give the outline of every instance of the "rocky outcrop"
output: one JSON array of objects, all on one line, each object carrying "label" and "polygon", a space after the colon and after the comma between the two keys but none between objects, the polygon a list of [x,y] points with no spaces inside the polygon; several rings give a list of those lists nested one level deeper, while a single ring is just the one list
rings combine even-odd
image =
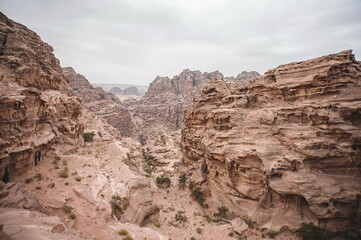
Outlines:
[{"label": "rocky outcrop", "polygon": [[360,184],[361,162],[361,65],[354,57],[350,50],[340,53],[280,66],[267,72],[261,77],[251,81],[247,86],[223,80],[213,81],[204,88],[202,96],[196,99],[193,107],[186,111],[182,133],[182,148],[187,164],[198,166],[206,186],[212,193],[212,197],[225,204],[249,223],[253,223],[260,228],[279,230],[287,228],[294,229],[298,228],[300,223],[312,221],[319,225],[336,231],[360,227],[361,219],[361,188]]},{"label": "rocky outcrop", "polygon": [[[167,77],[158,77],[151,83],[147,92],[137,104],[132,103],[128,107],[133,114],[133,118],[137,124],[138,131],[141,139],[145,136],[144,132],[156,126],[156,128],[163,128],[173,130],[177,130],[180,128],[183,117],[183,111],[193,102],[193,98],[200,95],[202,87],[203,87],[211,80],[224,78],[223,74],[218,71],[211,72],[211,73],[196,71],[185,69],[180,74],[175,76],[171,79]],[[254,77],[251,73],[249,76]],[[234,77],[231,79],[235,81]]]},{"label": "rocky outcrop", "polygon": [[48,216],[42,213],[28,210],[24,209],[4,208],[0,208],[0,239],[17,240],[25,240],[23,239],[32,240],[80,240],[84,239],[79,236],[80,234],[68,228],[62,223],[58,217]]},{"label": "rocky outcrop", "polygon": [[22,208],[32,210],[41,210],[41,207],[39,203],[34,194],[27,190],[24,183],[17,183],[13,182],[6,184],[2,182],[0,182],[0,207],[7,208]]},{"label": "rocky outcrop", "polygon": [[125,88],[123,91],[121,88],[117,87],[113,87],[108,91],[111,93],[117,95],[135,96],[140,96],[140,94],[137,88],[138,87],[131,87]]},{"label": "rocky outcrop", "polygon": [[7,182],[14,176],[19,174],[33,165],[39,164],[46,153],[54,143],[61,142],[75,143],[82,131],[82,126],[77,120],[81,110],[79,99],[75,96],[64,78],[58,61],[52,53],[52,47],[42,41],[38,35],[24,26],[14,22],[0,12],[0,175],[3,181]]},{"label": "rocky outcrop", "polygon": [[146,218],[158,212],[159,208],[153,201],[153,195],[150,189],[150,185],[148,180],[139,178],[140,179],[130,179],[126,186],[129,190],[127,197],[123,200],[127,203],[123,214],[121,216],[119,221],[124,222],[133,223],[142,226]]},{"label": "rocky outcrop", "polygon": [[117,87],[113,87],[108,91],[111,93],[117,95],[124,95],[124,90],[120,89],[122,88]]},{"label": "rocky outcrop", "polygon": [[129,88],[125,88],[124,91],[124,95],[133,95],[138,96],[141,94],[137,91],[139,90],[135,87],[127,87]]},{"label": "rocky outcrop", "polygon": [[122,106],[120,101],[114,94],[106,92],[101,87],[94,88],[85,77],[81,75],[76,73],[72,67],[68,67],[63,69],[64,75],[77,96],[81,99],[85,107],[100,116],[104,118],[109,124],[118,129],[122,136],[127,137],[133,136],[133,132],[134,133],[132,120],[129,111],[123,106]]}]

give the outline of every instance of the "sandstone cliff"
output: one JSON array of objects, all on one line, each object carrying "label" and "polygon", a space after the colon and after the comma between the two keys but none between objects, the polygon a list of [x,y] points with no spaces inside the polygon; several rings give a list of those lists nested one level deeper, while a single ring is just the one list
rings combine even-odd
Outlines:
[{"label": "sandstone cliff", "polygon": [[52,47],[42,41],[38,35],[24,26],[14,22],[0,12],[0,173],[3,181],[7,182],[14,176],[24,171],[30,166],[40,163],[44,154],[50,149],[52,144],[58,142],[75,142],[82,130],[82,126],[77,120],[81,110],[79,99],[73,95],[72,91],[64,78],[58,61],[52,53]]},{"label": "sandstone cliff", "polygon": [[[194,97],[200,95],[202,87],[203,87],[211,80],[224,78],[223,74],[218,71],[211,72],[211,73],[196,71],[185,69],[180,74],[175,76],[171,79],[167,77],[158,77],[151,83],[147,92],[139,102],[130,104],[128,107],[133,114],[133,119],[137,124],[140,137],[141,139],[147,134],[142,134],[148,130],[146,129],[152,129],[155,125],[157,129],[162,128],[173,130],[179,130],[183,117],[183,112],[192,102]],[[246,82],[259,74],[256,72],[244,72],[236,77],[241,81]],[[239,81],[233,77],[229,78],[234,81]]]},{"label": "sandstone cliff", "polygon": [[117,97],[113,94],[105,91],[99,87],[94,88],[85,77],[81,75],[76,73],[73,68],[69,67],[63,69],[64,75],[77,96],[80,98],[86,108],[87,108],[98,115],[104,118],[109,124],[118,129],[122,136],[127,137],[133,136],[134,131],[132,122],[131,117],[128,111],[125,107],[120,105],[121,103]]},{"label": "sandstone cliff", "polygon": [[186,111],[182,133],[182,149],[187,163],[198,167],[201,172],[204,190],[209,189],[214,199],[227,206],[245,219],[248,224],[264,229],[282,230],[286,228],[297,229],[300,223],[311,221],[334,230],[342,230],[360,227],[361,219],[361,177],[361,65],[349,50],[340,53],[280,66],[267,72],[261,77],[251,81],[247,86],[223,80],[214,80],[203,89],[202,96],[196,99],[193,107]]}]

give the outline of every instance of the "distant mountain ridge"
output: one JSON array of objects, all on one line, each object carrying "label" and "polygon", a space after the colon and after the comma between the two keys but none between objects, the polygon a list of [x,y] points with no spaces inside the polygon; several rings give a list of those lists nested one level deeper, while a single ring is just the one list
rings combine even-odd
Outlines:
[{"label": "distant mountain ridge", "polygon": [[91,84],[95,87],[100,87],[104,90],[108,92],[113,88],[119,88],[123,90],[128,89],[126,88],[136,87],[139,93],[139,95],[143,95],[147,92],[148,88],[148,86],[141,85],[123,84],[113,84],[93,83]]}]

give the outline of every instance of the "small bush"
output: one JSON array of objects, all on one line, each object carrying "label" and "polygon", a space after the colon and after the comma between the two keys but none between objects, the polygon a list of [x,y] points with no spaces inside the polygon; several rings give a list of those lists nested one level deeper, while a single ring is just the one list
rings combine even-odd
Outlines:
[{"label": "small bush", "polygon": [[238,240],[247,240],[247,237],[245,236],[239,236]]},{"label": "small bush", "polygon": [[197,240],[193,237],[191,237],[190,240]]},{"label": "small bush", "polygon": [[66,167],[59,173],[59,177],[64,178],[68,178],[68,168]]},{"label": "small bush", "polygon": [[200,234],[202,233],[203,229],[198,227],[197,226],[196,231],[199,235]]},{"label": "small bush", "polygon": [[169,188],[171,185],[171,181],[169,177],[161,176],[160,176],[156,178],[156,183],[158,187],[163,188]]},{"label": "small bush", "polygon": [[38,179],[42,179],[42,175],[39,173],[35,175],[34,178]]},{"label": "small bush", "polygon": [[71,149],[70,149],[66,151],[62,154],[67,155],[68,155],[77,153],[79,149],[76,147]]},{"label": "small bush", "polygon": [[69,216],[69,218],[74,220],[75,218],[76,220],[76,215],[74,213],[70,213]]},{"label": "small bush", "polygon": [[203,193],[201,192],[201,188],[199,187],[194,187],[191,192],[191,195],[190,196],[196,201],[203,206],[204,202],[205,202],[205,198],[203,197]]},{"label": "small bush", "polygon": [[66,204],[64,204],[62,208],[64,212],[69,214],[69,212],[70,214],[73,208],[70,206]]},{"label": "small bush", "polygon": [[55,183],[51,183],[47,186],[50,188],[54,188],[55,187]]},{"label": "small bush", "polygon": [[326,240],[331,239],[333,234],[332,233],[330,230],[316,226],[311,222],[309,223],[304,223],[306,222],[302,223],[299,229],[298,228],[298,232],[304,240]]},{"label": "small bush", "polygon": [[183,214],[186,212],[182,211],[178,211],[175,216],[175,220],[181,222],[187,222],[188,219],[186,215]]},{"label": "small bush", "polygon": [[133,240],[133,238],[129,236],[127,236],[122,239],[123,240]]},{"label": "small bush", "polygon": [[184,189],[186,181],[186,175],[184,172],[183,174],[179,176],[178,181],[179,187],[180,189]]},{"label": "small bush", "polygon": [[272,239],[276,237],[278,233],[275,231],[271,229],[267,234],[271,239],[272,237]]},{"label": "small bush", "polygon": [[102,137],[102,134],[99,130],[98,133],[99,137]]},{"label": "small bush", "polygon": [[124,229],[120,229],[122,230],[118,231],[118,235],[124,235],[124,236],[128,235],[128,231]]},{"label": "small bush", "polygon": [[23,181],[27,184],[30,183],[33,181],[33,178],[31,177],[27,178]]},{"label": "small bush", "polygon": [[35,188],[36,190],[40,190],[41,188],[41,186],[36,186]]},{"label": "small bush", "polygon": [[121,215],[124,213],[123,206],[123,202],[122,198],[116,195],[113,195],[110,201],[111,209],[111,215],[113,215],[118,219],[120,219]]},{"label": "small bush", "polygon": [[225,218],[229,215],[228,214],[229,211],[227,207],[222,205],[222,206],[217,208],[218,212],[213,215],[217,217]]},{"label": "small bush", "polygon": [[55,163],[61,160],[61,158],[60,157],[56,155],[54,158],[53,164],[55,161]]},{"label": "small bush", "polygon": [[78,182],[82,181],[81,180],[81,177],[77,177],[74,179]]},{"label": "small bush", "polygon": [[233,231],[232,233],[231,231],[228,235],[228,236],[233,237],[234,235]]},{"label": "small bush", "polygon": [[85,132],[87,133],[83,133],[83,138],[85,142],[93,142],[93,137],[94,139],[95,133],[93,132]]},{"label": "small bush", "polygon": [[158,222],[154,224],[157,228],[160,228],[161,226],[162,225]]}]

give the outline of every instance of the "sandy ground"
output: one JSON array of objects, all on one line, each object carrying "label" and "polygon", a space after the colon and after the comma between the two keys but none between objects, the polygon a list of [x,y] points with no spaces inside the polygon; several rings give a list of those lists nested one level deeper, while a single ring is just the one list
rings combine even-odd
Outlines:
[{"label": "sandy ground", "polygon": [[[149,145],[142,147],[132,139],[117,140],[109,133],[111,129],[95,116],[88,113],[82,118],[85,126],[85,132],[95,131],[94,142],[77,146],[59,145],[44,158],[39,166],[35,167],[17,180],[22,181],[32,177],[33,181],[27,184],[28,188],[35,192],[46,212],[51,215],[57,215],[70,227],[80,231],[86,239],[99,240],[123,239],[124,236],[117,235],[119,230],[126,229],[132,238],[138,240],[167,239],[180,240],[193,238],[197,240],[228,240],[241,239],[233,230],[231,224],[226,222],[208,222],[203,215],[211,213],[190,198],[190,191],[186,188],[182,190],[178,188],[178,179],[180,172],[176,166],[181,162],[181,154],[176,139],[178,134],[164,136],[162,142],[156,141]],[[133,224],[117,222],[112,216],[109,202],[112,196],[116,194],[121,196],[125,194],[125,185],[131,178],[146,178],[146,174],[152,183],[151,187],[155,203],[160,206],[160,212],[148,220],[142,228]],[[143,156],[143,150],[155,157],[157,165],[150,175],[143,170],[146,165]],[[170,176],[172,184],[167,189],[158,188],[155,183],[156,176],[165,175]],[[267,236],[262,238],[261,233],[255,230],[248,230],[244,235],[249,239],[271,239]],[[183,211],[188,220],[184,222],[177,222],[174,217],[178,211]],[[297,239],[290,234],[279,235],[274,239]],[[65,178],[58,175],[67,167],[69,175]],[[72,207],[71,214],[64,211],[64,204]]]}]

